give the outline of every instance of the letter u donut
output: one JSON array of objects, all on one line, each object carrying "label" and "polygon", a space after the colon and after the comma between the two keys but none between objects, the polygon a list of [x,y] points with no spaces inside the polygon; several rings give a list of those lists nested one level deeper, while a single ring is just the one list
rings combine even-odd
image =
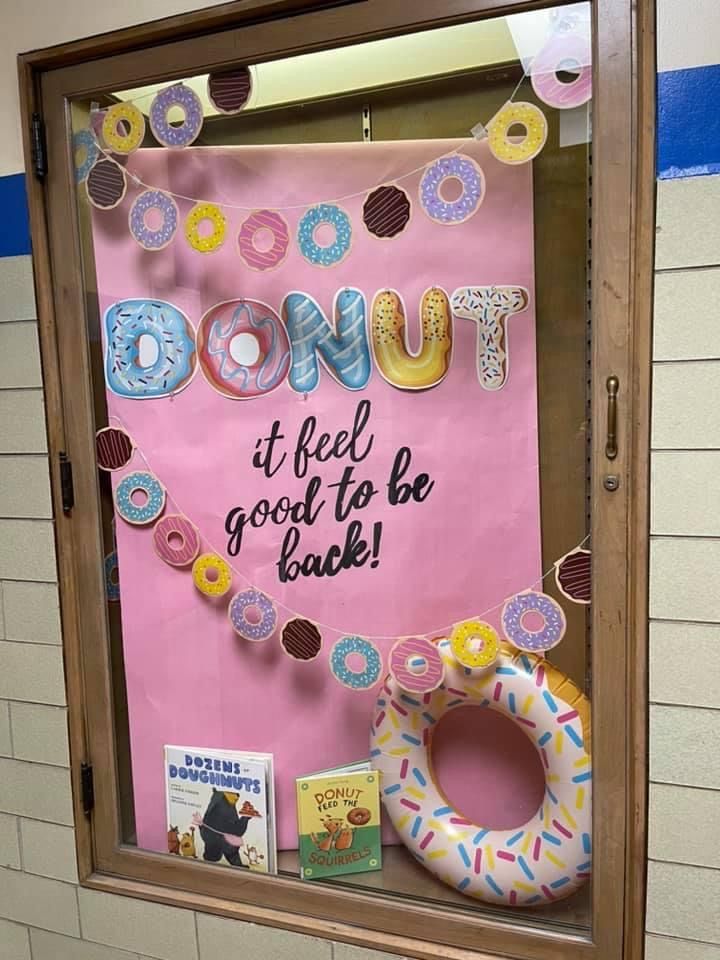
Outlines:
[{"label": "letter u donut", "polygon": [[424,293],[421,304],[422,330],[422,346],[416,355],[411,354],[408,348],[405,311],[400,296],[393,290],[382,291],[376,295],[373,305],[371,330],[373,350],[377,367],[382,376],[391,384],[402,389],[413,390],[427,389],[439,383],[446,376],[450,364],[452,349],[452,318],[448,298],[444,290],[434,287]]}]

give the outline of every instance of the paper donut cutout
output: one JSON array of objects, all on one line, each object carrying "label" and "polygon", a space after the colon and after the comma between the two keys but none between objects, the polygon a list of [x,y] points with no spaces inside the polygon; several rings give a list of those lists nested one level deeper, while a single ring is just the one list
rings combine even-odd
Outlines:
[{"label": "paper donut cutout", "polygon": [[496,660],[499,649],[499,638],[497,633],[491,625],[481,621],[469,620],[455,626],[450,637],[450,646],[453,654],[458,663],[470,670],[489,667]]},{"label": "paper donut cutout", "polygon": [[[224,242],[226,234],[226,219],[220,207],[213,203],[197,203],[189,212],[185,221],[185,235],[190,246],[197,251],[203,253],[210,253],[219,248]],[[200,225],[205,222],[209,222],[212,227],[212,232],[208,234],[201,234],[199,230]]]},{"label": "paper donut cutout", "polygon": [[[301,255],[310,263],[317,266],[329,267],[337,264],[349,253],[351,245],[352,229],[350,218],[345,211],[335,204],[323,203],[310,208],[303,216],[298,226],[297,241]],[[315,238],[315,232],[320,225],[328,225],[334,228],[335,234],[333,242],[327,246],[319,245]]]},{"label": "paper donut cutout", "polygon": [[132,458],[135,447],[133,440],[123,429],[115,427],[105,427],[96,432],[96,458],[99,469],[110,472],[120,469],[127,465]]},{"label": "paper donut cutout", "polygon": [[[114,501],[117,514],[128,523],[134,525],[146,525],[156,520],[164,510],[166,496],[165,489],[151,473],[146,471],[136,471],[124,477],[117,486],[114,492]],[[140,494],[142,502],[138,502],[135,498],[136,494]]]},{"label": "paper donut cutout", "polygon": [[[173,198],[168,194],[160,190],[151,189],[145,191],[137,197],[132,206],[129,215],[129,226],[130,232],[140,246],[149,251],[163,250],[173,239],[178,226],[179,214],[177,206]],[[147,225],[146,218],[149,211],[158,211],[162,218],[161,224],[156,228],[151,228]]]},{"label": "paper donut cutout", "polygon": [[[521,650],[537,653],[542,653],[555,647],[563,638],[566,628],[565,614],[559,604],[550,596],[540,592],[528,591],[516,595],[505,602],[501,615],[502,627],[505,635],[512,645]],[[524,624],[524,619],[529,614],[538,616],[542,621],[542,626],[537,629],[529,629]]]},{"label": "paper donut cutout", "polygon": [[200,537],[197,528],[184,516],[180,514],[168,514],[157,522],[153,530],[153,545],[158,557],[170,566],[181,568],[190,565],[196,558],[200,549]]},{"label": "paper donut cutout", "polygon": [[[485,178],[482,168],[471,158],[458,155],[441,158],[427,168],[421,180],[419,189],[421,206],[429,218],[440,224],[451,225],[463,223],[476,213],[484,198],[485,188]],[[445,200],[442,195],[442,188],[447,180],[458,180],[463,190],[459,197],[453,200]]]},{"label": "paper donut cutout", "polygon": [[145,119],[143,114],[134,104],[127,102],[114,104],[105,112],[102,124],[102,138],[112,152],[125,155],[135,151],[141,144],[145,135]]},{"label": "paper donut cutout", "polygon": [[442,684],[444,676],[444,667],[436,644],[425,638],[408,638],[399,640],[391,649],[389,663],[389,674],[401,689],[409,693],[426,694],[436,689]]},{"label": "paper donut cutout", "polygon": [[[457,892],[489,902],[524,908],[549,903],[571,895],[590,878],[592,867],[590,703],[569,678],[538,656],[502,648],[497,661],[481,675],[467,670],[454,659],[447,638],[437,644],[446,669],[445,682],[435,691],[422,697],[408,696],[394,678],[388,678],[378,698],[371,732],[370,765],[381,774],[383,807],[404,844],[426,869]],[[492,830],[472,821],[451,805],[435,778],[429,750],[434,728],[450,711],[468,705],[498,711],[531,739],[544,763],[546,782],[543,803],[525,823],[509,830]]]},{"label": "paper donut cutout", "polygon": [[406,315],[402,299],[398,293],[392,290],[386,290],[377,294],[373,303],[371,331],[373,353],[378,371],[389,384],[404,390],[422,390],[435,386],[443,380],[449,369],[452,352],[452,314],[447,296],[441,288],[432,288],[424,293],[421,305],[422,327],[422,344],[418,353],[413,354],[409,351],[406,324]]},{"label": "paper donut cutout", "polygon": [[215,553],[204,553],[197,557],[193,564],[192,571],[193,582],[196,588],[204,595],[213,598],[224,596],[230,588],[232,583],[232,572],[226,561],[219,555]]},{"label": "paper donut cutout", "polygon": [[[201,318],[196,338],[199,363],[204,377],[213,389],[229,399],[245,400],[269,393],[277,388],[287,376],[290,365],[290,345],[285,327],[273,309],[260,301],[247,299],[229,301],[215,305]],[[246,357],[233,349],[237,337],[238,343],[254,350],[254,356]]]},{"label": "paper donut cutout", "polygon": [[591,551],[579,548],[572,551],[555,563],[555,578],[558,589],[565,597],[573,602],[587,605],[591,604]]},{"label": "paper donut cutout", "polygon": [[[229,604],[228,611],[228,616],[234,631],[244,639],[253,642],[262,642],[268,639],[274,633],[277,622],[277,614],[275,606],[271,598],[255,588],[249,588],[234,595]],[[252,619],[248,615],[248,611],[253,611],[255,615]]]},{"label": "paper donut cutout", "polygon": [[[288,224],[280,214],[273,210],[262,209],[252,212],[243,222],[238,233],[238,251],[242,260],[250,269],[262,272],[276,268],[285,260],[289,249],[290,237]],[[256,245],[256,235],[262,231],[268,231],[272,238],[271,246],[266,250],[259,249]]]},{"label": "paper donut cutout", "polygon": [[116,162],[110,159],[101,159],[96,162],[90,170],[85,180],[85,188],[90,203],[98,209],[107,210],[117,207],[125,197],[127,187],[125,172]]},{"label": "paper donut cutout", "polygon": [[88,129],[83,129],[74,133],[72,140],[73,159],[75,174],[75,182],[80,183],[84,182],[100,155],[98,144],[92,132]]},{"label": "paper donut cutout", "polygon": [[[491,153],[501,162],[512,165],[524,164],[530,161],[540,153],[546,142],[548,130],[546,117],[541,110],[532,103],[522,102],[508,102],[493,118],[488,125],[488,142]],[[509,132],[512,127],[518,124],[526,129],[524,136],[517,140],[510,137]]]},{"label": "paper donut cutout", "polygon": [[[177,308],[166,302],[137,299],[121,300],[107,309],[104,320],[106,337],[105,377],[108,389],[120,396],[133,399],[146,399],[164,397],[183,390],[191,380],[197,365],[195,342],[195,332],[186,316]],[[141,353],[141,339],[144,335],[154,341],[156,355],[147,366]]]},{"label": "paper donut cutout", "polygon": [[217,111],[224,114],[234,114],[240,112],[248,103],[251,97],[253,84],[251,69],[247,66],[241,66],[233,69],[213,72],[209,74],[207,84],[208,99]]},{"label": "paper donut cutout", "polygon": [[[331,650],[330,659],[330,669],[333,676],[343,685],[355,690],[365,690],[371,688],[379,680],[382,670],[382,659],[378,650],[370,641],[358,636],[346,636],[337,641]],[[360,670],[353,669],[348,663],[348,658],[352,655],[359,655],[364,662],[364,668]]]},{"label": "paper donut cutout", "polygon": [[286,654],[296,660],[306,662],[316,659],[322,649],[322,636],[317,626],[310,621],[299,617],[295,617],[287,621],[281,632],[281,644]]},{"label": "paper donut cutout", "polygon": [[[571,109],[581,106],[590,100],[592,93],[591,47],[589,37],[576,31],[558,31],[536,57],[531,66],[531,83],[534,91],[540,100],[549,106],[559,109]],[[573,81],[566,83],[560,80],[558,75],[561,70],[571,70],[578,73]]]},{"label": "paper donut cutout", "polygon": [[529,294],[525,288],[510,286],[494,287],[466,287],[457,289],[452,296],[452,314],[459,318],[474,321],[477,326],[477,339],[476,364],[478,380],[483,389],[493,391],[501,389],[508,380],[510,357],[508,330],[507,324],[510,317],[527,309],[529,302]]},{"label": "paper donut cutout", "polygon": [[[193,143],[201,131],[203,123],[203,109],[201,99],[187,84],[177,83],[158,93],[152,100],[149,113],[150,127],[157,141],[167,147],[185,147]],[[169,110],[176,105],[182,110],[184,117],[182,123],[177,126],[170,124],[167,118]]]},{"label": "paper donut cutout", "polygon": [[106,556],[104,562],[104,571],[106,598],[108,602],[118,602],[120,599],[120,586],[118,577],[119,572],[117,552],[114,550]]},{"label": "paper donut cutout", "polygon": [[402,232],[407,226],[411,217],[411,205],[409,197],[405,191],[394,185],[383,185],[370,192],[363,205],[363,223],[370,234],[380,239],[393,238]]}]

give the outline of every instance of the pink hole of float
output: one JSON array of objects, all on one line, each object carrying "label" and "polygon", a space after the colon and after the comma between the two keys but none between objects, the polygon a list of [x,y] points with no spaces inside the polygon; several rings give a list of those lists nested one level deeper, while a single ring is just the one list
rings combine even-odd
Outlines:
[{"label": "pink hole of float", "polygon": [[538,633],[544,629],[545,625],[545,618],[537,611],[532,610],[526,612],[522,615],[520,623],[523,629],[531,633]]},{"label": "pink hole of float", "polygon": [[427,673],[429,669],[429,665],[427,661],[424,657],[414,654],[407,658],[405,666],[408,672],[414,676],[421,677]]},{"label": "pink hole of float", "polygon": [[441,718],[434,730],[431,749],[431,763],[435,778],[448,802],[462,816],[488,829],[503,830],[521,827],[537,812],[544,798],[545,776],[539,753],[530,739],[512,720],[495,710],[469,705],[451,710]]}]

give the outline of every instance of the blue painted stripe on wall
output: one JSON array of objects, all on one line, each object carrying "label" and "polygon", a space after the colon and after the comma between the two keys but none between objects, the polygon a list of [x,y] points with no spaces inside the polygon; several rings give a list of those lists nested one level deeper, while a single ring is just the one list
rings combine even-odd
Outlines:
[{"label": "blue painted stripe on wall", "polygon": [[7,257],[27,254],[31,253],[30,235],[25,185],[25,175],[21,174],[0,177],[0,208],[3,212],[3,217],[0,226],[0,257]]},{"label": "blue painted stripe on wall", "polygon": [[658,73],[657,86],[657,112],[658,116],[657,137],[657,174],[659,179],[670,179],[720,173],[720,111],[717,106],[720,101],[720,64]]}]

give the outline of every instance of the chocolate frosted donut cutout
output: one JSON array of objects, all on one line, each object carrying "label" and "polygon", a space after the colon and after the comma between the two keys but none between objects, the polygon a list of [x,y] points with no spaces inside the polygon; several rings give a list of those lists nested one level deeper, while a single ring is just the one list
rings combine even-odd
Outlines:
[{"label": "chocolate frosted donut cutout", "polygon": [[408,195],[399,187],[391,185],[383,185],[372,191],[367,197],[363,206],[363,222],[366,228],[373,236],[383,239],[395,237],[405,229],[410,219],[411,213],[411,205]]}]

